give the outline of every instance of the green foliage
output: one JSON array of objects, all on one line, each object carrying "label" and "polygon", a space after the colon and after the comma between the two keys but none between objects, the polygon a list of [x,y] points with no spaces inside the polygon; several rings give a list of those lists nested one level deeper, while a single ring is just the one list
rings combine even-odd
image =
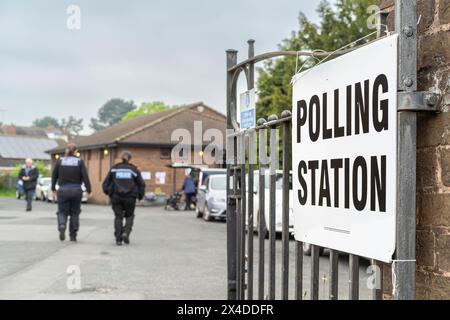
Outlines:
[{"label": "green foliage", "polygon": [[60,124],[58,120],[56,118],[49,116],[45,116],[45,117],[34,120],[32,124],[37,127],[43,128],[47,128],[51,127],[56,128],[60,128]]},{"label": "green foliage", "polygon": [[37,127],[44,128],[46,129],[51,127],[63,130],[65,132],[71,135],[78,135],[84,128],[83,121],[82,117],[78,119],[72,116],[70,116],[66,119],[59,120],[53,117],[49,116],[45,116],[45,117],[34,120],[32,124]]},{"label": "green foliage", "polygon": [[[38,168],[39,172],[40,175],[44,177],[49,177],[50,175],[50,169],[43,161],[37,160],[33,162],[33,165]],[[22,163],[18,163],[15,167],[11,173],[11,175],[17,177],[24,164]]]},{"label": "green foliage", "polygon": [[156,102],[144,103],[138,108],[134,110],[129,112],[125,115],[122,117],[122,121],[128,121],[135,118],[142,116],[167,110],[173,107],[166,105],[162,102],[158,101],[154,101]]},{"label": "green foliage", "polygon": [[61,128],[65,131],[71,135],[75,135],[78,136],[81,131],[82,131],[84,127],[83,123],[83,119],[81,118],[78,119],[72,116],[70,116],[66,119],[62,119],[61,122]]},{"label": "green foliage", "polygon": [[1,188],[0,186],[0,198],[15,198],[16,194],[16,192],[15,188]]},{"label": "green foliage", "polygon": [[127,114],[128,112],[133,111],[136,107],[133,101],[125,101],[122,99],[116,98],[110,100],[103,105],[98,111],[97,118],[91,118],[91,122],[90,127],[96,131],[100,130],[113,125],[121,121],[123,116]]},{"label": "green foliage", "polygon": [[18,163],[13,170],[12,169],[11,175],[16,177],[18,176],[20,171],[23,166],[23,163]]},{"label": "green foliage", "polygon": [[[298,51],[303,50],[315,50],[334,51],[375,31],[368,28],[367,21],[373,12],[368,13],[368,8],[378,2],[374,0],[338,0],[333,7],[326,1],[322,1],[317,9],[320,21],[318,25],[311,22],[302,12],[299,16],[299,30],[293,33],[291,38],[284,40],[280,46],[280,50]],[[257,118],[266,118],[271,114],[280,115],[283,110],[291,109],[292,100],[292,93],[291,80],[296,71],[296,57],[285,57],[280,59],[267,62],[263,68],[258,70],[259,74],[257,85],[259,96],[257,104]],[[313,58],[301,58],[298,62],[298,67],[304,64],[303,71],[311,67],[318,61]],[[358,45],[373,39],[373,38],[360,41]]]},{"label": "green foliage", "polygon": [[14,188],[17,178],[12,176],[10,173],[11,172],[1,172],[0,175],[0,190],[5,190],[14,189]]}]

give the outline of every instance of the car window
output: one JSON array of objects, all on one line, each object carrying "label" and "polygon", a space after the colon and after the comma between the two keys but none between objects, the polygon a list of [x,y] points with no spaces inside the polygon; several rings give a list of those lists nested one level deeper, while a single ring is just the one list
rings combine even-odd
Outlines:
[{"label": "car window", "polygon": [[205,177],[221,174],[221,175],[226,174],[226,171],[224,170],[209,170],[207,171],[203,171],[202,173],[204,177],[207,176]]},{"label": "car window", "polygon": [[[282,189],[283,181],[283,177],[282,173],[277,173],[276,176],[276,189],[280,190]],[[254,181],[255,189],[259,189],[259,174],[255,174],[254,177]],[[268,174],[266,175],[265,176],[265,189],[269,189],[270,185],[270,175]],[[289,187],[292,191],[292,176],[293,175],[289,174]]]},{"label": "car window", "polygon": [[226,177],[217,177],[213,179],[211,179],[211,189],[214,190],[226,190]]},{"label": "car window", "polygon": [[51,183],[51,178],[42,178],[39,180],[40,181],[38,182],[44,186],[49,186]]},{"label": "car window", "polygon": [[206,185],[207,177],[208,179],[208,174],[206,172],[202,172],[200,175],[201,177],[201,181],[202,179],[201,184],[202,184]]},{"label": "car window", "polygon": [[[282,189],[283,178],[281,173],[277,173],[276,176],[276,189]],[[264,176],[265,178],[265,189],[269,189],[270,183],[270,178],[271,176],[272,175],[268,174]]]},{"label": "car window", "polygon": [[203,185],[207,186],[205,187],[208,188],[209,186],[209,180],[211,179],[207,178],[203,180]]}]

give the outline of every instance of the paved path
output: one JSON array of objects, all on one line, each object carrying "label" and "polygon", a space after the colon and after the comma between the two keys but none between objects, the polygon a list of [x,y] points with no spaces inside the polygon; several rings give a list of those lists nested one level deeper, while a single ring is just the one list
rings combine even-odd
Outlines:
[{"label": "paved path", "polygon": [[[226,224],[219,222],[208,223],[194,217],[194,212],[166,212],[160,208],[137,208],[135,229],[132,234],[130,246],[116,247],[113,235],[113,214],[108,206],[84,205],[81,217],[81,227],[78,243],[59,242],[56,227],[56,205],[39,202],[35,202],[33,213],[25,212],[23,201],[11,199],[0,199],[0,299],[226,299]],[[340,269],[341,298],[346,298],[348,290],[347,262],[342,258]],[[72,284],[74,279],[67,271],[79,269],[81,273],[81,290],[70,290],[67,283]],[[305,291],[309,291],[309,257],[305,257]],[[328,257],[321,257],[321,276],[327,273]],[[361,282],[361,291],[363,296],[368,298],[369,292],[364,286],[365,281]],[[320,287],[321,295],[325,297],[327,286],[325,281]],[[362,277],[367,277],[365,273],[366,263],[362,263],[361,270]],[[293,242],[290,249],[293,258]],[[290,272],[293,277],[293,261]],[[277,276],[277,283],[282,276]],[[280,259],[277,263],[278,272]],[[276,244],[281,248],[281,243]]]}]

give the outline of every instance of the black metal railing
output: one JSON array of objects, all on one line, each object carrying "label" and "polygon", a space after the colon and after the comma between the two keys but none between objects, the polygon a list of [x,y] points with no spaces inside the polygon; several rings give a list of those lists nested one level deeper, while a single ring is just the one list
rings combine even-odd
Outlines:
[{"label": "black metal railing", "polygon": [[[290,254],[291,245],[289,226],[289,190],[288,179],[290,168],[290,135],[291,117],[288,111],[283,112],[279,120],[277,116],[271,116],[266,120],[260,118],[255,129],[241,131],[237,122],[237,106],[236,85],[240,74],[245,73],[248,91],[254,88],[254,64],[275,57],[287,56],[298,57],[303,56],[324,57],[343,54],[358,47],[354,47],[344,51],[325,53],[298,51],[282,51],[265,53],[255,56],[254,51],[254,40],[249,40],[248,59],[237,63],[237,50],[227,50],[227,102],[227,129],[235,131],[227,136],[227,142],[233,140],[232,149],[227,149],[227,221],[228,299],[255,299],[254,289],[257,285],[257,299],[276,299],[277,281],[276,269],[277,264],[276,219],[276,180],[274,175],[270,176],[267,183],[265,178],[266,168],[260,163],[255,167],[255,153],[249,152],[248,162],[238,162],[237,155],[245,156],[247,149],[245,140],[247,136],[249,149],[255,146],[254,140],[258,140],[258,157],[266,158],[267,145],[270,151],[270,167],[271,171],[278,162],[278,132],[282,131],[281,147],[282,162],[281,169],[283,181],[282,192],[281,287],[279,296],[283,299],[303,299],[305,295],[304,288],[308,279],[310,283],[309,293],[310,299],[317,299],[321,296],[330,299],[344,298],[341,290],[343,285],[347,284],[348,299],[360,299],[360,288],[364,288],[361,278],[361,267],[368,259],[348,254],[348,281],[339,281],[343,274],[339,269],[346,253],[329,250],[329,261],[328,276],[325,275],[320,279],[320,253],[325,249],[313,245],[307,251],[311,253],[310,277],[305,277],[303,243],[295,240],[293,258]],[[415,299],[415,245],[416,203],[415,199],[416,171],[416,142],[417,126],[415,109],[398,108],[397,163],[400,164],[397,175],[396,250],[391,264],[393,276],[396,280],[393,284],[393,299]],[[397,0],[395,4],[395,30],[399,37],[398,56],[398,93],[413,94],[417,88],[417,0]],[[370,296],[366,295],[362,298],[382,299],[382,263],[372,259],[367,269],[371,274],[372,287]],[[258,202],[258,210],[255,210],[253,190],[255,169],[259,171],[259,181],[255,186],[259,187]],[[381,12],[378,36],[383,36],[387,31],[387,14]],[[258,244],[258,254],[254,255],[254,227],[255,218],[257,222]],[[328,293],[319,294],[321,279],[328,283]],[[265,183],[269,184],[269,200],[265,199]],[[266,201],[268,201],[268,230],[266,230]],[[265,236],[267,232],[269,236],[267,251]],[[295,269],[293,275],[289,272],[293,263]],[[267,140],[267,130],[270,130],[269,144]],[[289,291],[290,287],[295,291],[292,295]],[[266,280],[266,269],[269,275]],[[254,273],[256,265],[258,270]]]},{"label": "black metal railing", "polygon": [[[325,249],[311,244],[310,272],[309,279],[310,284],[309,291],[304,288],[304,256],[303,243],[299,241],[291,241],[290,201],[291,149],[291,111],[284,111],[279,118],[273,114],[267,120],[259,118],[256,128],[245,131],[240,131],[229,135],[227,139],[234,139],[237,153],[236,161],[240,160],[239,164],[229,165],[228,197],[229,205],[236,205],[235,217],[227,217],[236,221],[236,228],[228,234],[234,237],[236,252],[236,299],[242,300],[265,299],[302,299],[306,296],[313,300],[319,299],[320,279],[328,283],[328,294],[322,294],[322,298],[333,300],[346,297],[339,295],[340,260],[342,266],[344,253],[329,249],[329,262],[328,275],[320,278],[320,253]],[[360,256],[348,254],[348,299],[360,299]],[[370,296],[364,298],[382,299],[381,263],[372,260],[369,267],[374,285]],[[277,250],[276,213],[277,204],[281,199],[281,251]],[[259,174],[257,198],[259,202],[255,213],[255,202],[254,181],[255,173]],[[277,200],[277,178],[281,174],[282,183],[281,198]],[[262,160],[255,172],[255,152],[253,148],[258,145],[258,160]],[[254,232],[257,231],[257,251],[254,246]],[[265,221],[267,201],[269,222]],[[277,275],[281,275],[280,284],[277,288]],[[277,264],[280,263],[281,274],[277,274]],[[268,184],[268,200],[265,193],[267,180]],[[257,272],[255,277],[255,257],[257,261]],[[294,267],[293,277],[290,273],[292,263]],[[294,245],[294,252],[291,257],[290,250]],[[268,157],[269,165],[263,163]],[[276,260],[281,253],[281,261]],[[264,177],[269,173],[268,180]],[[268,247],[266,238],[268,234]],[[279,147],[281,140],[281,152]],[[255,218],[257,225],[255,229]]]}]

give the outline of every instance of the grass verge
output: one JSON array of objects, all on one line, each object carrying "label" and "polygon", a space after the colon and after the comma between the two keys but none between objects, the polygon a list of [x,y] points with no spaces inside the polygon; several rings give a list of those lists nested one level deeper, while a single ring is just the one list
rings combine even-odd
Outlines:
[{"label": "grass verge", "polygon": [[15,198],[16,194],[15,188],[9,189],[0,188],[0,198]]}]

